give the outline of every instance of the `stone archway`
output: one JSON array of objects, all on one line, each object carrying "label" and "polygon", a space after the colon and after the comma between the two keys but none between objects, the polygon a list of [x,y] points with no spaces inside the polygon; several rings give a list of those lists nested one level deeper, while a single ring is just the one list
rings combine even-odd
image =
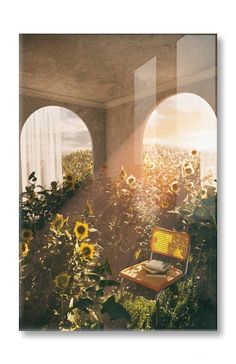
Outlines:
[{"label": "stone archway", "polygon": [[[144,153],[145,138],[152,140],[152,144],[155,139],[162,143],[161,139],[163,132],[163,123],[165,123],[165,128],[164,133],[168,137],[168,128],[170,141],[165,140],[166,145],[177,145],[190,150],[196,150],[200,152],[201,164],[201,178],[205,178],[207,174],[212,173],[212,184],[217,174],[216,168],[217,166],[216,158],[217,148],[217,121],[215,113],[212,107],[205,99],[198,95],[193,93],[177,93],[163,99],[147,113],[147,117],[143,121],[141,128],[142,147],[142,156]],[[174,104],[168,109],[167,105],[171,102]],[[163,122],[160,121],[162,117]],[[173,120],[171,124],[171,117]]]},{"label": "stone archway", "polygon": [[74,104],[69,102],[65,102],[43,98],[35,97],[27,95],[20,95],[20,104],[19,117],[20,121],[19,125],[19,132],[20,134],[24,124],[28,117],[35,111],[40,108],[48,106],[59,106],[68,109],[73,112],[82,119],[89,131],[91,136],[93,147],[94,171],[95,175],[98,172],[102,165],[106,163],[106,110],[78,104]]},{"label": "stone archway", "polygon": [[[45,106],[34,111],[26,120],[21,131],[20,145],[21,149],[21,173],[23,190],[28,182],[28,176],[34,171],[38,179],[39,184],[48,187],[53,180],[62,183],[63,179],[62,177],[63,173],[69,173],[75,158],[78,163],[81,153],[88,155],[89,159],[93,164],[93,148],[91,134],[89,130],[81,118],[76,114],[67,108],[58,106]],[[81,160],[79,164],[81,171],[83,170],[84,162]],[[70,171],[77,175],[79,171]],[[70,154],[76,152],[76,154]]]}]

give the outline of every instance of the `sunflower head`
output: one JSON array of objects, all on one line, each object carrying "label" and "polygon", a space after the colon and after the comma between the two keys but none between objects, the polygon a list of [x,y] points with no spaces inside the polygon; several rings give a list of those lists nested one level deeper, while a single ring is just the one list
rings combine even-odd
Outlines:
[{"label": "sunflower head", "polygon": [[93,259],[95,253],[95,249],[93,244],[84,242],[80,245],[79,250],[79,252],[81,255],[83,259]]},{"label": "sunflower head", "polygon": [[154,170],[155,166],[156,165],[152,162],[151,161],[149,165],[148,166],[148,167],[150,170]]},{"label": "sunflower head", "polygon": [[55,279],[55,283],[56,287],[61,288],[59,289],[64,289],[68,287],[70,279],[70,276],[66,273],[62,273],[58,275],[57,275]]},{"label": "sunflower head", "polygon": [[167,201],[164,200],[161,204],[161,208],[164,209],[168,209],[169,205]]},{"label": "sunflower head", "polygon": [[165,185],[162,187],[162,191],[165,193],[168,193],[169,191],[169,185]]},{"label": "sunflower head", "polygon": [[171,191],[175,193],[177,193],[179,189],[179,186],[177,181],[174,181],[171,185]]},{"label": "sunflower head", "polygon": [[206,188],[202,188],[200,192],[201,198],[203,199],[207,198],[207,189]]},{"label": "sunflower head", "polygon": [[21,237],[23,241],[31,241],[33,239],[33,235],[32,230],[28,229],[23,229],[21,232]]},{"label": "sunflower head", "polygon": [[213,187],[208,187],[207,190],[207,197],[214,197],[215,195],[215,188]]},{"label": "sunflower head", "polygon": [[22,242],[20,249],[20,250],[22,257],[26,257],[28,254],[29,250],[28,243],[26,242]]},{"label": "sunflower head", "polygon": [[53,230],[59,231],[63,229],[64,226],[68,220],[68,218],[64,219],[63,215],[59,214],[56,214],[56,216],[54,220],[50,223],[50,228]]},{"label": "sunflower head", "polygon": [[71,189],[75,189],[75,182],[68,182],[66,186]]},{"label": "sunflower head", "polygon": [[72,174],[69,173],[64,176],[66,177],[64,177],[66,182],[70,182],[74,181],[74,179],[72,175]]},{"label": "sunflower head", "polygon": [[82,240],[87,238],[89,233],[89,229],[88,224],[83,222],[77,221],[74,228],[74,233],[77,239]]},{"label": "sunflower head", "polygon": [[190,162],[188,165],[184,167],[184,173],[186,176],[190,176],[194,174],[194,170],[192,165]]},{"label": "sunflower head", "polygon": [[188,182],[186,186],[188,190],[192,190],[194,187],[194,183],[192,182]]},{"label": "sunflower head", "polygon": [[131,175],[127,178],[127,182],[131,187],[136,181],[136,180],[135,176]]},{"label": "sunflower head", "polygon": [[66,187],[73,189],[75,188],[75,180],[74,176],[70,173],[69,173],[64,176]]},{"label": "sunflower head", "polygon": [[190,166],[191,166],[191,162],[187,161],[183,164],[183,167],[184,169]]}]

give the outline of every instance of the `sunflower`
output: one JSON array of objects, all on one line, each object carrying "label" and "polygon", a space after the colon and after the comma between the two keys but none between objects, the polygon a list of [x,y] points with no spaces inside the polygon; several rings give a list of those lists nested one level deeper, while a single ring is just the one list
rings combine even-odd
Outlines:
[{"label": "sunflower", "polygon": [[127,178],[127,182],[131,187],[136,181],[136,180],[135,176],[131,175]]},{"label": "sunflower", "polygon": [[179,186],[177,181],[174,181],[171,185],[171,191],[175,193],[177,193],[179,190]]},{"label": "sunflower", "polygon": [[70,278],[70,276],[66,273],[62,273],[58,275],[57,275],[55,279],[55,283],[56,287],[63,289],[63,288],[67,288],[69,284]]},{"label": "sunflower", "polygon": [[93,244],[84,242],[80,245],[79,250],[80,253],[84,259],[93,259],[95,253],[95,249]]},{"label": "sunflower", "polygon": [[72,189],[75,189],[75,182],[69,182],[65,185],[68,187]]},{"label": "sunflower", "polygon": [[184,169],[190,166],[191,166],[191,162],[187,161],[183,164]]},{"label": "sunflower", "polygon": [[74,181],[74,179],[72,175],[73,174],[66,174],[65,177],[64,176],[66,182],[70,182],[69,183]]},{"label": "sunflower", "polygon": [[169,185],[164,185],[162,188],[162,192],[166,193],[169,192]]},{"label": "sunflower", "polygon": [[189,182],[189,184],[188,182],[186,186],[188,190],[192,190],[194,187],[194,183],[193,182]]},{"label": "sunflower", "polygon": [[206,199],[207,197],[207,189],[206,188],[202,188],[200,192],[200,194],[202,199]]},{"label": "sunflower", "polygon": [[213,187],[208,187],[207,190],[207,197],[214,197],[215,195],[215,188]]},{"label": "sunflower", "polygon": [[64,219],[63,215],[59,214],[56,214],[56,216],[54,220],[50,223],[50,227],[52,230],[56,230],[58,231],[62,229],[67,221],[68,221],[68,218]]},{"label": "sunflower", "polygon": [[186,176],[190,176],[194,174],[194,170],[191,163],[184,168],[184,173]]},{"label": "sunflower", "polygon": [[150,170],[154,170],[155,166],[156,165],[152,162],[151,161],[149,165],[148,166],[148,167]]},{"label": "sunflower", "polygon": [[168,209],[169,205],[165,200],[164,200],[161,205],[161,208],[164,209]]},{"label": "sunflower", "polygon": [[23,241],[31,241],[33,239],[33,235],[32,230],[28,229],[23,229],[21,232],[21,237]]},{"label": "sunflower", "polygon": [[75,179],[73,175],[69,173],[64,176],[64,177],[67,188],[68,187],[72,189],[76,188],[75,187]]},{"label": "sunflower", "polygon": [[88,237],[89,229],[88,224],[86,223],[82,223],[84,222],[77,221],[74,228],[74,233],[77,239],[82,240]]},{"label": "sunflower", "polygon": [[22,256],[25,257],[28,255],[29,250],[28,243],[26,242],[22,242],[20,249],[21,253]]}]

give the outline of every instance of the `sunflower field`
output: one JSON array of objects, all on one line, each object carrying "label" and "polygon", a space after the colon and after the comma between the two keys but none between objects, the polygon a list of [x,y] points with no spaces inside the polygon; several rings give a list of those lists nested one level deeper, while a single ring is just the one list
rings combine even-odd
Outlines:
[{"label": "sunflower field", "polygon": [[62,164],[63,170],[66,175],[72,175],[74,180],[76,180],[82,182],[87,182],[91,179],[93,171],[92,152],[91,150],[78,150],[72,153],[63,155],[62,160]]},{"label": "sunflower field", "polygon": [[[216,263],[217,241],[216,210],[217,191],[210,175],[205,177],[204,181],[200,179],[200,153],[179,148],[159,145],[146,145],[145,149],[143,175],[142,179],[137,179],[123,168],[115,179],[107,177],[106,166],[102,167],[96,179],[92,179],[92,155],[86,151],[69,155],[63,160],[64,182],[61,187],[53,181],[50,190],[37,186],[37,177],[34,173],[29,176],[29,185],[20,200],[20,293],[21,311],[20,325],[22,329],[32,329],[72,331],[86,329],[126,329],[139,330],[162,329],[216,329]],[[191,253],[188,274],[185,279],[165,290],[161,297],[159,311],[160,319],[156,327],[156,309],[153,292],[130,283],[120,281],[119,273],[124,268],[149,258],[149,243],[154,226],[188,232],[191,238]]]}]

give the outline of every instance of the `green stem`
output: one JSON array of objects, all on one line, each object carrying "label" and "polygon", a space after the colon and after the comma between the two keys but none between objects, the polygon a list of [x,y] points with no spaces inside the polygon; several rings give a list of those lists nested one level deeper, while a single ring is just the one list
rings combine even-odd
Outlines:
[{"label": "green stem", "polygon": [[61,294],[61,320],[63,327],[64,325],[64,305],[63,294]]}]

